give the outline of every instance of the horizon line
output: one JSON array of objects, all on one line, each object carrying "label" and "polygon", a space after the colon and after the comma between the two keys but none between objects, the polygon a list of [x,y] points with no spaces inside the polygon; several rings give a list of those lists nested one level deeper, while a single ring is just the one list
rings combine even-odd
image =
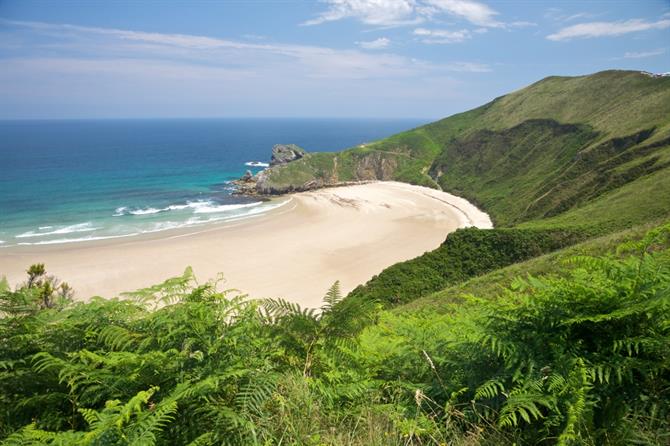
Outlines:
[{"label": "horizon line", "polygon": [[344,120],[348,119],[355,120],[430,120],[432,121],[442,119],[447,116],[437,117],[415,117],[417,116],[399,117],[367,116],[204,116],[200,117],[176,116],[174,117],[0,117],[0,121],[95,121],[132,120],[212,120],[235,119],[282,119],[289,120],[293,119],[306,120]]}]

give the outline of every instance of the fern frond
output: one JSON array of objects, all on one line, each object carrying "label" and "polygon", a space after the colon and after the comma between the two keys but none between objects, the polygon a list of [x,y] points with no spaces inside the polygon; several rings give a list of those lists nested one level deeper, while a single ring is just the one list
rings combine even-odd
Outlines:
[{"label": "fern frond", "polygon": [[321,308],[322,312],[327,312],[331,310],[336,304],[342,300],[342,297],[340,287],[340,283],[338,279],[329,289],[323,299],[324,304]]},{"label": "fern frond", "polygon": [[497,378],[495,378],[490,380],[479,386],[475,392],[475,400],[486,399],[491,399],[496,397],[505,391],[505,388],[503,382]]}]

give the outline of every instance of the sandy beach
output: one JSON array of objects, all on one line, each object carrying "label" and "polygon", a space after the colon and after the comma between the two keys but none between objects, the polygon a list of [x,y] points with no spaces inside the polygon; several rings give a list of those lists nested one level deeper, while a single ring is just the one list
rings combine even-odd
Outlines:
[{"label": "sandy beach", "polygon": [[34,263],[45,263],[48,271],[71,284],[75,288],[77,300],[96,295],[109,297],[151,285],[180,274],[190,265],[200,282],[224,273],[226,287],[236,289],[255,298],[281,297],[308,307],[318,307],[325,292],[334,281],[339,280],[344,293],[365,282],[392,264],[418,256],[439,246],[448,233],[465,226],[492,227],[489,217],[464,199],[439,191],[395,182],[378,182],[300,193],[278,198],[286,204],[254,218],[208,226],[163,232],[128,238],[43,246],[17,246],[0,249],[0,276],[4,274],[12,285],[24,280],[26,267]]}]

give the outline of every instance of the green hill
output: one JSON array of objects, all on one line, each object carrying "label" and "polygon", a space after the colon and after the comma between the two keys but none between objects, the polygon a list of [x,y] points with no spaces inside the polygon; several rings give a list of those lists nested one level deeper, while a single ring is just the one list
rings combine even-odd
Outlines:
[{"label": "green hill", "polygon": [[[572,77],[549,77],[521,90],[499,98],[483,106],[383,140],[337,153],[316,153],[296,162],[272,169],[266,173],[265,191],[278,193],[341,182],[372,180],[395,180],[444,189],[465,197],[485,208],[499,227],[552,217],[581,208],[628,184],[645,191],[644,178],[657,171],[659,181],[666,181],[670,164],[670,77],[655,77],[640,72],[608,71],[588,76]],[[650,200],[648,212],[635,221],[610,221],[612,216],[591,213],[592,222],[623,227],[628,224],[645,221],[649,214],[659,216],[670,213],[670,200]],[[578,224],[590,224],[587,219]]]},{"label": "green hill", "polygon": [[[568,234],[561,243],[532,245],[535,256],[588,237],[620,230],[670,216],[670,77],[660,77],[638,72],[607,71],[592,75],[576,77],[550,77],[480,107],[374,143],[337,153],[315,153],[297,162],[267,171],[267,183],[277,190],[302,190],[303,185],[326,185],[346,181],[374,180],[397,180],[443,189],[468,199],[486,210],[499,228],[516,227],[514,246],[527,246],[528,240],[536,240],[541,230],[551,234]],[[388,305],[422,297],[453,283],[526,258],[516,250],[512,256],[502,252],[510,242],[490,244],[502,235],[495,232],[474,236],[468,246],[459,233],[451,235],[441,247],[416,259],[393,266],[352,292],[351,297],[376,300]],[[459,268],[468,252],[477,254],[467,268]],[[536,231],[528,234],[522,232],[528,229]],[[457,243],[458,249],[447,247]]]}]

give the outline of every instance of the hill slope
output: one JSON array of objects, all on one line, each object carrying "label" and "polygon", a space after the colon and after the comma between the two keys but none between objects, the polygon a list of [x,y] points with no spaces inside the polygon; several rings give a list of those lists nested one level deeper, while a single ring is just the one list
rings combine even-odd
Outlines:
[{"label": "hill slope", "polygon": [[[622,71],[607,71],[587,76],[571,77],[550,77],[475,109],[375,142],[337,153],[316,153],[290,164],[271,169],[265,173],[262,193],[279,193],[352,181],[377,180],[396,180],[444,189],[461,195],[483,206],[499,226],[512,226],[519,223],[550,218],[584,207],[627,185],[633,190],[645,187],[645,178],[657,172],[659,180],[668,177],[670,162],[670,77],[657,77],[638,72]],[[655,200],[649,204],[651,216],[662,216],[670,212],[670,201]],[[610,217],[589,213],[600,224],[609,224]],[[627,220],[614,223],[618,228],[632,222]]]}]

